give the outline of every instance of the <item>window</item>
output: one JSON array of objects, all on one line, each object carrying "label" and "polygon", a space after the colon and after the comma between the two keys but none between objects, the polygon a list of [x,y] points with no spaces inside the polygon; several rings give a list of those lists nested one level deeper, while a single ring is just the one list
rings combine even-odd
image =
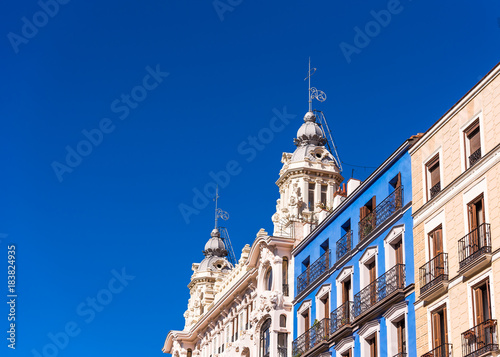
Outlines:
[{"label": "window", "polygon": [[394,200],[395,208],[399,210],[402,206],[402,199],[401,178],[401,174],[400,172],[389,182],[390,186],[390,190],[391,194],[394,193]]},{"label": "window", "polygon": [[329,239],[325,240],[320,246],[320,255],[322,255],[326,253],[329,249]]},{"label": "window", "polygon": [[272,286],[273,278],[272,269],[270,266],[266,272],[264,280],[265,286],[265,290],[272,290]]},{"label": "window", "polygon": [[436,257],[442,253],[443,253],[443,242],[442,227],[440,224],[439,226],[428,234],[430,259],[431,260]]},{"label": "window", "polygon": [[484,201],[483,193],[468,204],[468,213],[469,229],[469,233],[476,229],[485,222]]},{"label": "window", "polygon": [[440,176],[440,167],[439,154],[431,159],[426,165],[427,177],[426,176],[427,190],[428,194],[427,195],[427,199],[429,200],[433,198],[441,191]]},{"label": "window", "polygon": [[282,277],[283,291],[283,295],[285,296],[289,296],[288,274],[288,259],[287,257],[283,257],[282,264]]},{"label": "window", "polygon": [[330,297],[331,285],[327,284],[321,287],[316,295],[316,319],[319,321],[330,317]]},{"label": "window", "polygon": [[360,239],[365,239],[376,226],[376,216],[372,213],[376,206],[376,198],[374,195],[365,205],[360,208],[360,214],[359,231]]},{"label": "window", "polygon": [[280,314],[280,327],[285,328],[286,328],[286,317],[283,313],[281,316]]},{"label": "window", "polygon": [[[376,275],[376,271],[375,260],[373,260],[373,261],[367,264],[366,266],[368,270],[368,274],[370,287],[370,299],[372,306],[377,300],[377,294],[375,280],[377,279]],[[373,356],[371,357],[375,357],[377,356]]]},{"label": "window", "polygon": [[187,351],[187,357],[192,357],[192,351],[193,350],[189,349]]},{"label": "window", "polygon": [[[448,343],[447,320],[447,311],[446,307],[443,307],[431,313],[432,319],[431,328],[432,326],[432,335],[433,349],[443,346]],[[444,357],[447,355],[441,352],[446,352],[445,348],[436,350],[439,357]]]},{"label": "window", "polygon": [[405,356],[406,354],[406,326],[404,318],[394,324],[396,328],[397,334],[397,339],[398,355],[401,356]]},{"label": "window", "polygon": [[260,356],[263,357],[269,357],[270,355],[270,332],[271,320],[267,319],[264,323],[261,329],[260,338]]},{"label": "window", "polygon": [[278,333],[278,357],[287,357],[287,338],[288,334],[286,333]]},{"label": "window", "polygon": [[367,340],[367,342],[369,346],[369,357],[377,357],[377,337],[375,334],[373,337]]},{"label": "window", "polygon": [[465,167],[468,168],[472,167],[481,157],[481,147],[480,132],[479,119],[477,119],[464,131],[465,149]]},{"label": "window", "polygon": [[325,207],[326,209],[327,201],[327,190],[328,186],[326,185],[321,185],[321,203],[324,209]]},{"label": "window", "polygon": [[310,211],[314,211],[314,199],[315,183],[309,183],[308,196],[308,208]]},{"label": "window", "polygon": [[352,348],[349,348],[348,350],[342,353],[341,352],[341,357],[352,357]]},{"label": "window", "polygon": [[479,325],[492,318],[492,314],[490,296],[490,288],[489,279],[486,279],[479,284],[473,287],[473,300],[474,322],[475,326]]}]

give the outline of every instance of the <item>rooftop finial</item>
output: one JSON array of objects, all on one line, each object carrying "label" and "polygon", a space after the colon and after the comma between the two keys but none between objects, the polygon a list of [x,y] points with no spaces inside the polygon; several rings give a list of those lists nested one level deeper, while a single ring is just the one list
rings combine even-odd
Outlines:
[{"label": "rooftop finial", "polygon": [[322,102],[326,100],[326,95],[323,91],[319,90],[318,91],[315,87],[311,87],[311,76],[316,72],[316,68],[311,69],[311,65],[310,56],[309,58],[309,65],[308,76],[303,80],[308,80],[308,94],[309,112],[312,112],[312,100],[313,98],[318,100],[318,101]]}]

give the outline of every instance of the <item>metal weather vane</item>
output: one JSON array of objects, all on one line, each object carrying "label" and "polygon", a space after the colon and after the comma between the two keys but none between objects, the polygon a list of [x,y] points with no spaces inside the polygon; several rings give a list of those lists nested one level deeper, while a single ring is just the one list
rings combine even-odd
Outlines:
[{"label": "metal weather vane", "polygon": [[309,111],[312,111],[312,100],[315,99],[323,103],[326,99],[326,93],[314,87],[311,87],[311,76],[316,72],[316,68],[311,68],[310,57],[309,59],[309,67],[308,76],[303,80],[308,80],[309,93],[308,97],[309,107]]},{"label": "metal weather vane", "polygon": [[218,190],[218,186],[217,184],[216,194],[214,198],[215,204],[215,228],[218,228],[218,218],[220,218],[224,220],[228,220],[229,219],[229,215],[228,212],[224,211],[221,209],[217,207],[218,203],[218,197],[219,199]]}]

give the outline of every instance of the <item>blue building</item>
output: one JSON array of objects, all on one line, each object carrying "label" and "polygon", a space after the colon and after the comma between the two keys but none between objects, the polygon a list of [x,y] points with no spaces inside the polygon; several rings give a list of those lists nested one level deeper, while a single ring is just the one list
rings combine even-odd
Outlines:
[{"label": "blue building", "polygon": [[363,357],[416,357],[415,305],[414,282],[413,223],[411,213],[411,160],[408,151],[417,137],[413,137],[406,141],[379,167],[363,182],[352,179],[347,183],[347,190],[339,190],[335,193],[341,201],[292,251],[294,282],[294,340],[292,346],[292,357],[308,356]]}]

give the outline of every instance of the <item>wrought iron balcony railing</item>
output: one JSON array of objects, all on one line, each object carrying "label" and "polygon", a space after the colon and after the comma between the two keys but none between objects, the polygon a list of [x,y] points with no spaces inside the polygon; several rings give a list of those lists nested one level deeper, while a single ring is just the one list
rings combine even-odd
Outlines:
[{"label": "wrought iron balcony railing", "polygon": [[351,323],[354,315],[353,311],[354,309],[354,304],[351,300],[339,306],[335,311],[331,312],[330,319],[331,326],[330,331],[331,335],[344,326]]},{"label": "wrought iron balcony railing", "polygon": [[469,168],[473,166],[481,157],[481,148],[480,148],[477,150],[469,156]]},{"label": "wrought iron balcony railing", "polygon": [[430,199],[434,198],[441,190],[440,182],[439,182],[432,187],[431,186],[430,193]]},{"label": "wrought iron balcony railing", "polygon": [[356,317],[368,310],[373,306],[384,299],[392,293],[397,290],[405,287],[405,264],[397,264],[354,296],[354,316]]},{"label": "wrought iron balcony railing", "polygon": [[448,281],[448,253],[440,253],[435,257],[425,264],[419,269],[420,285],[420,293],[422,294],[429,290],[429,289],[437,284],[442,281]]},{"label": "wrought iron balcony railing", "polygon": [[491,253],[492,249],[491,242],[490,228],[490,224],[484,223],[475,229],[458,241],[459,264],[460,270],[472,262],[480,256],[486,253]]},{"label": "wrought iron balcony railing", "polygon": [[282,286],[283,291],[282,289],[282,291],[284,296],[289,296],[289,284],[287,284],[283,283]]},{"label": "wrought iron balcony railing", "polygon": [[293,341],[292,348],[292,356],[299,356],[311,349],[322,342],[328,340],[329,334],[330,319],[326,318],[314,324],[310,329]]},{"label": "wrought iron balcony railing", "polygon": [[421,356],[422,357],[452,357],[452,345],[450,344],[443,344],[439,346]]},{"label": "wrought iron balcony railing", "polygon": [[282,347],[278,346],[278,357],[288,357],[287,353],[287,349],[286,347]]},{"label": "wrought iron balcony railing", "polygon": [[462,334],[462,357],[475,357],[491,351],[497,351],[499,348],[497,337],[497,320],[489,319]]},{"label": "wrought iron balcony railing", "polygon": [[358,233],[360,241],[366,238],[375,228],[379,226],[396,211],[402,208],[403,198],[403,186],[401,186],[396,188],[394,192],[387,197],[378,205],[373,209],[373,211],[363,218],[358,224]]},{"label": "wrought iron balcony railing", "polygon": [[395,355],[392,357],[407,357],[407,353],[405,352],[400,352]]},{"label": "wrought iron balcony railing", "polygon": [[344,236],[337,241],[336,246],[336,255],[337,261],[341,258],[346,254],[350,252],[352,248],[352,230],[349,230]]},{"label": "wrought iron balcony railing", "polygon": [[307,268],[306,271],[297,277],[297,293],[301,292],[306,288],[326,271],[330,268],[330,250],[328,249],[325,253]]}]

